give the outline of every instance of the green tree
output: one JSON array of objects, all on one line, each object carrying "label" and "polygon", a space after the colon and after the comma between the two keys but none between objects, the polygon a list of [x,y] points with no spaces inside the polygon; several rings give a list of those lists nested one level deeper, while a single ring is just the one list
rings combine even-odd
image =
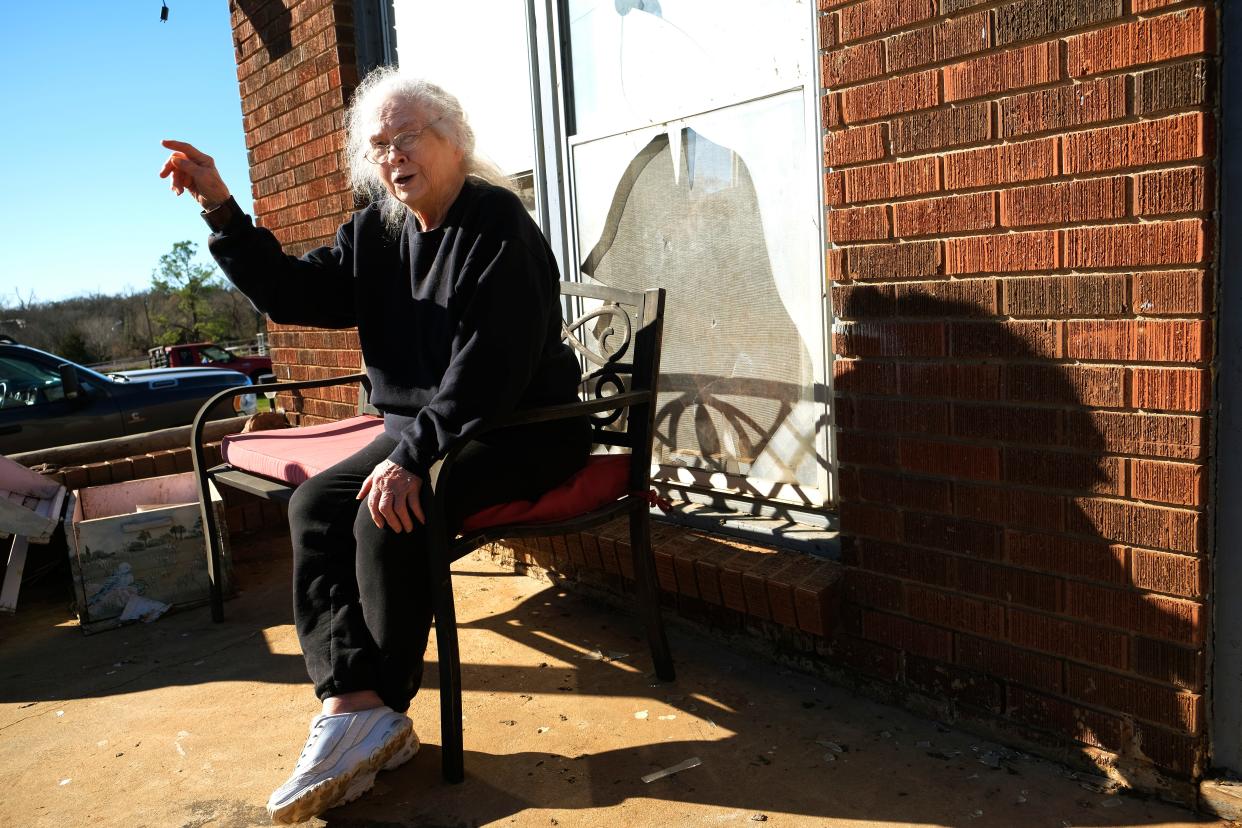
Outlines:
[{"label": "green tree", "polygon": [[215,269],[194,261],[198,247],[191,240],[174,243],[172,250],[160,257],[159,266],[152,274],[152,292],[166,300],[167,313],[157,313],[154,317],[156,323],[163,330],[154,337],[157,344],[170,345],[201,340],[227,338],[233,321],[213,307],[212,298],[225,288]]},{"label": "green tree", "polygon": [[82,332],[76,328],[66,331],[57,338],[53,347],[55,352],[65,359],[83,364],[89,364],[100,360],[100,354],[90,346]]}]

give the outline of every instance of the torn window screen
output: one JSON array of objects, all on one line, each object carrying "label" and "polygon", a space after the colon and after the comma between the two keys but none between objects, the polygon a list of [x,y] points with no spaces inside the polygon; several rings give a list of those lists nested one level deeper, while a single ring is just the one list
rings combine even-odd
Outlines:
[{"label": "torn window screen", "polygon": [[692,118],[669,130],[647,129],[577,145],[574,157],[582,273],[603,284],[630,289],[663,286],[668,292],[657,428],[658,463],[816,487],[823,462],[816,438],[825,421],[822,389],[822,304],[813,272],[816,202],[803,166],[802,93],[793,92]]}]

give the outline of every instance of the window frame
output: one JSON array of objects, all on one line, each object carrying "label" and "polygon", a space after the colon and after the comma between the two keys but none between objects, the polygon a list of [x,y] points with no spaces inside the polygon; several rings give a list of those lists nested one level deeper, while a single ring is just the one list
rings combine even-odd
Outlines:
[{"label": "window frame", "polygon": [[[817,288],[820,299],[820,338],[822,375],[814,377],[816,413],[821,420],[815,435],[817,457],[823,460],[818,469],[815,490],[809,492],[796,484],[782,484],[736,475],[721,475],[723,486],[711,483],[712,474],[693,473],[701,481],[688,484],[678,478],[686,473],[668,467],[653,467],[653,481],[681,491],[701,493],[697,500],[726,503],[781,515],[793,510],[805,515],[821,513],[828,523],[835,512],[838,484],[832,392],[833,358],[831,346],[832,311],[827,279],[822,277]],[[548,144],[547,156],[559,159],[562,168],[554,172],[561,182],[560,203],[566,208],[545,226],[556,227],[564,234],[564,253],[560,263],[566,278],[580,278],[575,263],[581,260],[581,242],[577,233],[573,153],[576,146],[618,133],[578,134],[572,131],[572,45],[567,23],[567,3],[556,0],[527,0],[528,5],[543,6],[544,17],[556,24],[546,41],[539,38],[541,31],[537,30],[532,59],[540,65],[558,68],[558,75],[547,84],[564,90],[558,105],[569,112],[560,118],[561,133],[551,137],[546,130],[536,136],[538,146]],[[822,146],[822,100],[815,71],[820,42],[812,3],[805,21],[811,32],[806,78],[802,86],[805,137],[808,152]],[[824,239],[824,196],[822,175],[816,175],[816,238]],[[706,113],[685,113],[678,119],[630,125],[622,133],[678,125],[682,118],[689,119]],[[812,263],[817,274],[826,274],[826,252],[824,243],[816,244]],[[729,107],[784,94],[798,87],[781,87],[754,98],[730,102]],[[820,170],[820,156],[816,153],[815,171]],[[546,174],[550,179],[554,173],[550,168]]]}]

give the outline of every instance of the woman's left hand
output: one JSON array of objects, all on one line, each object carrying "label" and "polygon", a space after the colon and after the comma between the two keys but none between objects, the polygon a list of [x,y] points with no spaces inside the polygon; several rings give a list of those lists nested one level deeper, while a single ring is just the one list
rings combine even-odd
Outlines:
[{"label": "woman's left hand", "polygon": [[386,525],[395,532],[412,531],[415,518],[420,523],[426,523],[420,500],[422,479],[417,475],[388,460],[384,460],[374,468],[363,484],[356,499],[366,498],[368,510],[377,527],[382,528]]}]

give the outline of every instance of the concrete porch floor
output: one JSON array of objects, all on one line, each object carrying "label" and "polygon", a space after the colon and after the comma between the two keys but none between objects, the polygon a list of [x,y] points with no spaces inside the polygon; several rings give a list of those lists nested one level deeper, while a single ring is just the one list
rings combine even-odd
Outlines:
[{"label": "concrete porch floor", "polygon": [[[480,559],[465,559],[455,568],[463,668],[467,780],[453,787],[441,781],[434,642],[422,691],[410,712],[425,747],[398,771],[382,773],[372,793],[307,824],[335,826],[710,826],[766,824],[777,826],[1154,826],[1223,825],[1160,802],[1093,792],[1058,767],[875,702],[671,626],[677,683],[655,683],[637,618]],[[268,824],[262,804],[295,762],[317,703],[308,685],[290,620],[288,540],[270,535],[235,542],[240,595],[226,605],[226,623],[212,625],[205,607],[84,638],[67,610],[66,586],[40,582],[24,590],[16,616],[0,619],[0,826],[226,827]],[[702,764],[646,785],[640,777],[694,757]]]}]

